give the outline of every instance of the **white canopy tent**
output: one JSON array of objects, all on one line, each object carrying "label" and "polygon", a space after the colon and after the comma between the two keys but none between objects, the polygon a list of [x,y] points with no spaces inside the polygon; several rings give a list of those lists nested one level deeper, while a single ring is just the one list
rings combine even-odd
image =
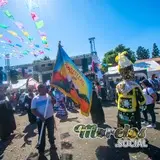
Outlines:
[{"label": "white canopy tent", "polygon": [[[160,72],[160,66],[157,62],[153,61],[146,61],[148,62],[143,62],[135,63],[134,66],[134,71],[148,70],[147,71],[149,78],[153,73],[157,73],[159,77],[160,75],[159,70]],[[116,74],[120,73],[118,71],[118,66],[113,66],[115,67],[110,67],[108,68],[108,72],[105,74]]]},{"label": "white canopy tent", "polygon": [[15,91],[16,90],[23,89],[24,90],[28,88],[26,88],[27,86],[26,85],[28,80],[28,87],[38,88],[37,87],[39,83],[34,79],[32,78],[28,79],[24,79],[18,80],[18,83],[16,84],[11,84],[10,89]]},{"label": "white canopy tent", "polygon": [[17,81],[19,82],[15,84],[11,84],[11,89],[14,90],[21,89],[25,89],[26,88],[25,84],[26,86],[27,79],[22,79]]}]

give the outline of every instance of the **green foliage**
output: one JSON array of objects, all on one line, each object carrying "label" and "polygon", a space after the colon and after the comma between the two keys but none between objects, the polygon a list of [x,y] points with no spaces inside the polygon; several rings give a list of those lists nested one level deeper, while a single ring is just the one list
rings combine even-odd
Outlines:
[{"label": "green foliage", "polygon": [[157,45],[156,44],[155,42],[153,45],[152,58],[156,58],[160,56],[160,52]]},{"label": "green foliage", "polygon": [[50,57],[46,56],[43,56],[45,57],[38,60],[33,61],[33,63],[37,63],[48,60],[51,60]]},{"label": "green foliage", "polygon": [[40,60],[50,60],[50,57],[46,56],[45,57]]},{"label": "green foliage", "polygon": [[[136,60],[136,58],[134,52],[129,48],[127,48],[123,45],[121,44],[119,45],[114,49],[105,53],[103,60],[103,62],[102,69],[107,71],[109,66],[113,66],[118,64],[115,62],[115,60],[116,56],[120,53],[124,51],[127,51],[128,53],[127,57],[132,61],[133,64]],[[105,66],[103,66],[103,65],[107,65]]]},{"label": "green foliage", "polygon": [[136,52],[137,58],[139,60],[151,58],[150,57],[149,49],[145,49],[144,47],[140,46],[139,46]]},{"label": "green foliage", "polygon": [[104,57],[101,69],[103,73],[104,71],[104,73],[108,71],[108,66],[106,64],[106,59]]}]

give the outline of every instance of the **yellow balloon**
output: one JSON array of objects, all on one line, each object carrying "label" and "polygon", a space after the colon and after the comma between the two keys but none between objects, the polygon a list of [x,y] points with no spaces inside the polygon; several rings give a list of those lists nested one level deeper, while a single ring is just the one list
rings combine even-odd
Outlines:
[{"label": "yellow balloon", "polygon": [[2,36],[4,35],[0,34],[0,38],[4,37]]}]

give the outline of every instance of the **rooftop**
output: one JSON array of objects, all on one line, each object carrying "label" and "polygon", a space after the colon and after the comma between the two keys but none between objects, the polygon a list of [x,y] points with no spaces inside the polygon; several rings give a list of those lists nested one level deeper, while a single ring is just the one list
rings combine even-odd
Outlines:
[{"label": "rooftop", "polygon": [[160,57],[156,58],[151,58],[149,59],[137,60],[136,63],[143,62],[152,61],[159,62],[160,61]]}]

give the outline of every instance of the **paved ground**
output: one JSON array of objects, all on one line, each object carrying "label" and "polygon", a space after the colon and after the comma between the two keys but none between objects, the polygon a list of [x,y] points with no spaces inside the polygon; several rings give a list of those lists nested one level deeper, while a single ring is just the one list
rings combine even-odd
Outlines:
[{"label": "paved ground", "polygon": [[[75,125],[80,123],[85,124],[91,123],[91,117],[87,118],[83,116],[78,113],[70,113],[67,122],[60,122],[57,118],[56,121],[58,130],[55,133],[56,138],[56,142],[58,149],[57,154],[62,155],[62,159],[69,160],[116,160],[147,160],[149,159],[160,160],[160,149],[157,147],[160,147],[160,107],[158,104],[156,108],[157,124],[157,129],[147,129],[147,137],[150,143],[150,149],[146,150],[140,150],[142,151],[135,150],[115,149],[112,145],[112,141],[105,139],[82,139],[78,138],[78,134],[74,133],[73,129]],[[37,151],[35,147],[37,142],[37,132],[36,125],[29,125],[28,122],[27,115],[19,116],[20,115],[15,115],[16,120],[17,124],[17,128],[11,142],[6,144],[6,148],[3,156],[3,160],[37,160],[38,156]],[[117,110],[116,107],[104,107],[105,116],[107,124],[112,127],[116,127],[116,114]],[[49,146],[47,142],[46,150],[46,154],[45,152],[46,158],[43,160],[50,160]],[[52,153],[52,160],[56,160],[55,155],[57,153]]]}]

